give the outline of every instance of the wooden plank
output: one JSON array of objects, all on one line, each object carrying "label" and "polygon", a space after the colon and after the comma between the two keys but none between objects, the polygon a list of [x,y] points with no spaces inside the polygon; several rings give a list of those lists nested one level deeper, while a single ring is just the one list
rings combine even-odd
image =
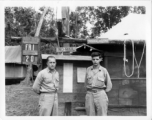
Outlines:
[{"label": "wooden plank", "polygon": [[119,98],[117,97],[109,97],[108,95],[109,103],[108,105],[110,106],[115,105],[119,105]]},{"label": "wooden plank", "polygon": [[[108,108],[146,108],[146,106],[144,105],[139,105],[137,106],[138,105],[131,106],[133,105],[129,106],[131,105],[108,105]],[[81,110],[85,110],[85,107],[81,107],[77,106],[79,107],[75,107],[75,110],[79,110],[77,111]]]},{"label": "wooden plank", "polygon": [[77,48],[78,47],[56,47],[56,52],[75,52]]},{"label": "wooden plank", "polygon": [[31,55],[25,55],[22,57],[24,63],[25,62],[32,62],[33,64],[33,62],[37,63],[38,59],[38,56],[33,55],[35,56]]},{"label": "wooden plank", "polygon": [[29,51],[31,50],[23,50],[23,55],[38,55],[38,51],[33,50]]},{"label": "wooden plank", "polygon": [[[27,65],[31,64],[31,62],[24,62],[22,63]],[[37,65],[37,62],[32,62],[33,63],[32,64]]]},{"label": "wooden plank", "polygon": [[23,44],[38,44],[40,41],[41,40],[37,37],[24,37],[22,38],[23,40],[22,39]]},{"label": "wooden plank", "polygon": [[21,80],[25,78],[26,77],[9,77],[5,76],[5,79],[8,80],[14,80],[12,79],[17,80]]},{"label": "wooden plank", "polygon": [[108,39],[105,38],[101,39],[96,38],[94,39],[88,39],[87,42],[89,44],[105,44],[109,43]]},{"label": "wooden plank", "polygon": [[108,97],[115,98],[115,97],[118,98],[119,96],[119,89],[115,89],[111,90],[111,91],[107,93]]},{"label": "wooden plank", "polygon": [[130,80],[146,80],[146,78],[110,78],[113,80],[121,80],[125,79]]},{"label": "wooden plank", "polygon": [[60,55],[46,54],[42,54],[42,59],[45,59],[49,56],[53,56],[58,60],[66,60],[79,61],[91,61],[91,56],[86,56],[72,55]]},{"label": "wooden plank", "polygon": [[[71,38],[62,38],[60,37],[59,39],[60,43],[87,43],[87,40],[85,39]],[[50,42],[54,43],[55,42],[56,44],[56,37],[40,37],[41,42]],[[11,40],[20,41],[22,40],[22,37],[19,37],[11,36]]]}]

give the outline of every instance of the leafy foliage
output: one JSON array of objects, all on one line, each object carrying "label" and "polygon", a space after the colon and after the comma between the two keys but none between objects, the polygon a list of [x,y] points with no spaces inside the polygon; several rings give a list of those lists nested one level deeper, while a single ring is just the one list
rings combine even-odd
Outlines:
[{"label": "leafy foliage", "polygon": [[[120,22],[122,18],[126,16],[131,12],[131,13],[144,14],[146,13],[145,7],[141,6],[133,6],[135,7],[127,6],[112,6],[104,7],[100,6],[96,7],[92,6],[87,6],[89,7],[77,7],[75,11],[70,13],[70,21],[69,19],[70,27],[70,36],[76,38],[94,38],[109,30],[111,28]],[[13,42],[11,40],[11,36],[23,37],[24,36],[34,36],[37,26],[41,16],[44,9],[44,7],[41,7],[38,11],[31,7],[25,8],[27,7],[6,7],[5,10],[5,45],[18,45],[21,43]],[[56,23],[55,12],[53,8],[49,8],[49,9],[44,19],[44,21],[41,29],[40,36],[47,37],[51,37],[55,36],[55,33],[54,28],[56,27]],[[58,44],[50,44],[42,43],[42,45],[41,49],[42,53],[54,53],[55,55],[55,49],[57,45]],[[91,26],[90,28],[88,24],[92,25]]]},{"label": "leafy foliage", "polygon": [[[81,28],[79,28],[79,35],[75,37],[79,37],[84,38],[82,37],[89,38],[93,38],[100,35],[102,33],[106,32],[115,25],[122,21],[120,19],[126,16],[130,13],[145,14],[145,7],[141,6],[137,6],[133,7],[129,6],[117,6],[101,7],[102,6],[96,7],[92,7],[88,6],[90,7],[77,7],[76,12],[77,12],[79,17],[78,20],[78,21],[82,21],[80,23]],[[88,22],[93,25],[92,26],[93,28],[89,30],[87,28],[87,22]]]}]

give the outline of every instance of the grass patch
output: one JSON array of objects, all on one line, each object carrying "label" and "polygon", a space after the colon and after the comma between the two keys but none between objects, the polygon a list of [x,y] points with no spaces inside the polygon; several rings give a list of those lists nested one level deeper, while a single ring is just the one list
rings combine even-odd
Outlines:
[{"label": "grass patch", "polygon": [[38,95],[32,91],[32,87],[30,86],[23,85],[19,84],[15,85],[6,85],[6,115],[9,116],[38,116],[39,109],[38,106],[39,95]]}]

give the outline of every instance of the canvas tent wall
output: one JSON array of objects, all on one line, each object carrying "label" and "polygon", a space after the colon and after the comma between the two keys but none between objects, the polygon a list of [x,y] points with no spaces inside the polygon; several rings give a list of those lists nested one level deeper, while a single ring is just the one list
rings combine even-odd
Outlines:
[{"label": "canvas tent wall", "polygon": [[[107,31],[109,32],[103,33],[99,36],[101,37],[99,37],[95,40],[102,43],[123,43],[125,39],[126,40],[132,40],[136,43],[145,42],[143,41],[147,40],[146,33],[146,29],[147,31],[146,26],[147,26],[146,15],[144,14],[135,14],[131,13],[126,16],[127,17],[122,18],[121,22],[120,22],[116,25],[111,28],[111,29]],[[89,39],[91,40],[88,40],[88,44],[95,44],[93,40]]]},{"label": "canvas tent wall", "polygon": [[26,75],[26,66],[22,64],[21,63],[21,46],[5,46],[5,79],[24,79]]}]

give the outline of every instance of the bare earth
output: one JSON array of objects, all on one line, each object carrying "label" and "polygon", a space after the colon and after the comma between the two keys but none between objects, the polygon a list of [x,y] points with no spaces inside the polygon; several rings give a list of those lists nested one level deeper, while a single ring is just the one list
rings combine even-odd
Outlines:
[{"label": "bare earth", "polygon": [[[38,112],[39,110],[38,105],[39,95],[38,95],[32,91],[32,87],[30,86],[23,85],[19,84],[14,84],[16,85],[6,85],[6,116],[38,116]],[[131,108],[133,109],[129,108],[111,109],[109,107],[108,111],[108,115],[111,116],[144,116],[146,115],[146,109],[144,108],[137,108],[139,109]]]},{"label": "bare earth", "polygon": [[6,85],[6,116],[38,116],[38,101],[39,97],[36,93],[35,94],[32,90],[31,86],[21,85],[22,84],[17,84],[15,85]]}]

